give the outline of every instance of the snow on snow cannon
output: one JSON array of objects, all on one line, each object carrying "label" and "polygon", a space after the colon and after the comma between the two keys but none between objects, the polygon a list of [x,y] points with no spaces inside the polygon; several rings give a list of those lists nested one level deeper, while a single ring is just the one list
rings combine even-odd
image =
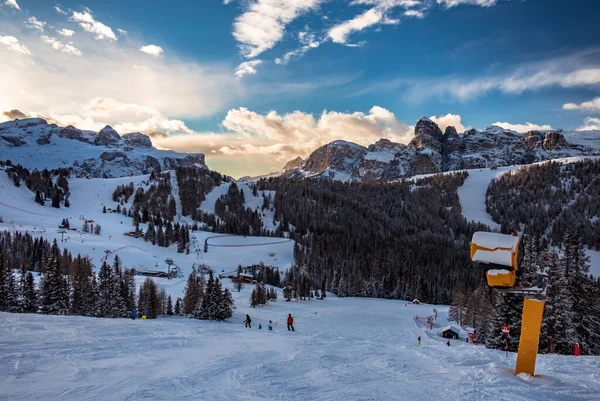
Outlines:
[{"label": "snow on snow cannon", "polygon": [[485,232],[474,233],[470,247],[470,253],[472,261],[480,263],[485,268],[487,281],[490,287],[513,287],[515,284],[516,276],[523,254],[520,250],[521,237],[517,236]]}]

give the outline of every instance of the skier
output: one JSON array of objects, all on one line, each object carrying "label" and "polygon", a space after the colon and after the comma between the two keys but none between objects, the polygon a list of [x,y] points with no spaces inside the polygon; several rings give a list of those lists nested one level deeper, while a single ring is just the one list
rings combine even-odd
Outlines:
[{"label": "skier", "polygon": [[450,346],[450,341],[448,340],[446,344],[448,345],[446,346]]},{"label": "skier", "polygon": [[268,330],[271,331],[273,331],[273,327],[272,322],[270,319],[268,325]]},{"label": "skier", "polygon": [[262,325],[260,324],[259,323],[258,329],[261,330],[262,329]]},{"label": "skier", "polygon": [[420,346],[421,342],[421,338],[419,335],[418,339],[418,343]]},{"label": "skier", "polygon": [[137,316],[137,312],[135,310],[131,312],[131,319],[134,320],[135,320]]},{"label": "skier", "polygon": [[287,325],[288,331],[295,331],[293,326],[293,322],[294,320],[291,314],[292,313],[290,313],[287,320]]},{"label": "skier", "polygon": [[251,328],[251,319],[249,315],[247,313],[246,315],[246,320],[242,323],[245,323],[245,327],[250,328]]}]

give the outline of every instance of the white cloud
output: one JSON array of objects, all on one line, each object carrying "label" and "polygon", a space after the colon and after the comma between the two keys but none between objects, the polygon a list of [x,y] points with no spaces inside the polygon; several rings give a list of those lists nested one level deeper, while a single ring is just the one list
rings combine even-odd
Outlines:
[{"label": "white cloud", "polygon": [[281,160],[285,160],[298,155],[306,156],[320,146],[338,139],[346,140],[364,145],[369,145],[384,137],[397,142],[407,142],[414,136],[411,128],[399,122],[393,113],[379,106],[374,106],[368,114],[357,112],[350,114],[324,110],[317,120],[313,115],[298,111],[282,115],[274,111],[262,115],[244,108],[233,109],[228,112],[223,122],[223,126],[238,136],[234,144],[224,146],[220,151],[226,155],[239,154],[268,154]]},{"label": "white cloud", "polygon": [[55,31],[61,35],[68,37],[69,37],[73,36],[75,32],[73,30],[65,29],[60,29],[60,30]]},{"label": "white cloud", "polygon": [[64,53],[74,55],[81,56],[82,54],[80,50],[70,44],[65,44],[53,37],[49,37],[45,35],[41,35],[41,40],[46,43],[51,45],[54,49]]},{"label": "white cloud", "polygon": [[57,12],[58,13],[64,15],[68,15],[68,13],[60,8],[58,5],[55,5],[54,8]]},{"label": "white cloud", "polygon": [[[32,110],[44,115],[81,115],[82,106],[94,98],[111,98],[125,104],[138,104],[155,109],[162,115],[172,119],[199,118],[212,115],[232,105],[234,98],[238,101],[244,97],[245,89],[241,81],[232,78],[229,65],[201,64],[191,61],[183,61],[172,55],[169,59],[149,57],[127,42],[112,43],[94,40],[93,35],[80,35],[76,46],[46,35],[43,42],[36,34],[24,32],[24,38],[1,37],[0,50],[5,48],[23,54],[32,54],[32,57],[0,57],[0,75],[3,87],[0,93],[0,110],[11,109]],[[78,50],[86,57],[71,57],[67,63],[62,52],[77,54]],[[110,124],[124,123],[130,120],[125,119],[101,120]],[[143,65],[144,69],[132,68]],[[16,24],[15,31],[20,27]]]},{"label": "white cloud", "polygon": [[433,79],[402,79],[389,82],[380,82],[362,90],[361,94],[374,90],[389,90],[404,86],[408,88],[404,98],[408,101],[417,102],[424,101],[432,96],[436,96],[446,99],[452,98],[462,101],[469,100],[493,91],[499,91],[510,94],[518,94],[528,91],[557,87],[562,88],[593,87],[600,87],[600,68],[595,58],[600,52],[595,50],[573,54],[567,56],[520,66],[508,75],[485,76],[468,79],[453,77],[441,77]]},{"label": "white cloud", "polygon": [[121,36],[123,36],[127,35],[127,31],[123,29],[119,28],[117,30]]},{"label": "white cloud", "polygon": [[408,17],[413,17],[421,19],[423,19],[425,16],[424,12],[419,10],[408,10],[404,12],[404,15]]},{"label": "white cloud", "polygon": [[506,122],[496,122],[492,125],[506,129],[521,133],[526,132],[533,130],[552,130],[553,128],[549,125],[540,125],[527,122],[524,124],[513,124]]},{"label": "white cloud", "polygon": [[270,49],[283,38],[285,27],[292,21],[301,15],[317,8],[323,0],[250,0],[248,4],[246,11],[235,20],[233,34],[234,38],[239,42],[242,55],[247,58],[253,58]]},{"label": "white cloud", "polygon": [[497,2],[497,0],[437,0],[437,3],[446,7],[446,8],[450,8],[455,7],[461,5],[475,5],[483,7],[489,7],[494,6]]},{"label": "white cloud", "polygon": [[589,111],[596,112],[600,111],[600,97],[596,97],[595,99],[581,103],[582,104],[568,103],[563,105],[563,109],[568,110],[574,110]]},{"label": "white cloud", "polygon": [[0,44],[8,50],[14,52],[21,54],[27,55],[31,54],[28,48],[23,44],[14,36],[0,36]]},{"label": "white cloud", "polygon": [[465,126],[462,123],[462,119],[461,115],[448,113],[448,114],[440,116],[431,116],[430,119],[436,123],[440,128],[444,132],[447,127],[452,125],[456,129],[458,133],[463,133],[470,128]]},{"label": "white cloud", "polygon": [[162,47],[154,45],[148,45],[141,47],[139,50],[144,53],[145,53],[154,57],[160,57],[163,55],[163,51]]},{"label": "white cloud", "polygon": [[16,0],[6,0],[5,3],[7,5],[13,7],[18,10],[20,10],[20,6],[18,4]]},{"label": "white cloud", "polygon": [[98,21],[95,20],[92,14],[89,10],[82,12],[74,12],[70,18],[70,19],[78,23],[81,28],[88,32],[95,34],[95,38],[99,40],[102,39],[107,39],[116,41],[117,37],[114,33],[111,28]]},{"label": "white cloud", "polygon": [[[424,18],[424,12],[428,5],[420,0],[354,0],[349,5],[368,5],[373,7],[356,16],[352,19],[333,26],[328,32],[328,36],[333,42],[347,45],[348,38],[352,33],[362,31],[373,26],[382,24],[395,25],[400,23],[399,19],[391,17],[391,14],[394,9],[400,7],[405,9],[404,16],[409,17]],[[420,7],[420,9],[412,9],[415,7]]]},{"label": "white cloud", "polygon": [[316,38],[315,34],[307,30],[299,32],[298,37],[299,41],[302,46],[294,50],[286,52],[281,58],[276,58],[274,63],[281,65],[287,65],[293,58],[297,58],[302,56],[308,52],[309,50],[314,49],[320,46],[321,42]]},{"label": "white cloud", "polygon": [[361,31],[369,27],[380,23],[384,17],[383,11],[375,8],[371,8],[353,19],[342,23],[335,26],[329,30],[328,35],[334,43],[346,44],[349,35],[354,32]]},{"label": "white cloud", "polygon": [[235,72],[235,74],[238,78],[242,78],[245,76],[249,75],[253,75],[257,73],[256,66],[260,65],[262,62],[262,60],[250,60],[252,61],[243,62],[238,66]]},{"label": "white cloud", "polygon": [[584,125],[578,128],[577,127],[577,131],[599,130],[600,130],[600,118],[587,117],[584,121]]},{"label": "white cloud", "polygon": [[46,22],[37,20],[37,18],[33,16],[29,18],[28,19],[25,23],[29,28],[35,29],[43,33]]}]

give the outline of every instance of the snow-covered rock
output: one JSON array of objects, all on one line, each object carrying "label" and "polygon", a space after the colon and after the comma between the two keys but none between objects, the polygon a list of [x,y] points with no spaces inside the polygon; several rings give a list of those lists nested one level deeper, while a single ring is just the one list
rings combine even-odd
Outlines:
[{"label": "snow-covered rock", "polygon": [[207,169],[203,154],[185,154],[155,149],[149,137],[141,133],[131,133],[121,136],[112,127],[107,126],[98,132],[81,130],[72,126],[60,127],[55,124],[49,124],[42,118],[29,118],[0,123],[0,160],[10,160],[15,164],[21,164],[31,169],[58,168],[70,168],[75,175],[84,175],[94,177],[108,178],[147,174],[153,171],[171,170],[181,166],[195,166]]}]

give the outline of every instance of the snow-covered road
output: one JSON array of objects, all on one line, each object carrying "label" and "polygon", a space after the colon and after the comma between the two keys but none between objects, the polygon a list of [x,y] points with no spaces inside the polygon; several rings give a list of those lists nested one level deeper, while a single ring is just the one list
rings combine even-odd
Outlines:
[{"label": "snow-covered road", "polygon": [[[432,305],[406,306],[403,301],[330,297],[323,301],[278,302],[263,308],[247,308],[250,286],[235,294],[238,310],[230,322],[217,323],[177,318],[165,318],[151,321],[8,314],[0,312],[0,400],[11,400],[370,400],[599,400],[598,357],[539,356],[537,373],[541,375],[531,381],[511,375],[516,358],[460,341],[453,341],[450,347],[433,333],[429,335],[415,323],[414,316],[431,314]],[[294,314],[297,332],[289,333],[284,326],[287,313]],[[246,312],[253,316],[252,329],[245,329],[241,323]],[[277,323],[274,332],[267,332],[265,323],[270,319]],[[417,336],[423,337],[422,345],[417,344]]]}]

